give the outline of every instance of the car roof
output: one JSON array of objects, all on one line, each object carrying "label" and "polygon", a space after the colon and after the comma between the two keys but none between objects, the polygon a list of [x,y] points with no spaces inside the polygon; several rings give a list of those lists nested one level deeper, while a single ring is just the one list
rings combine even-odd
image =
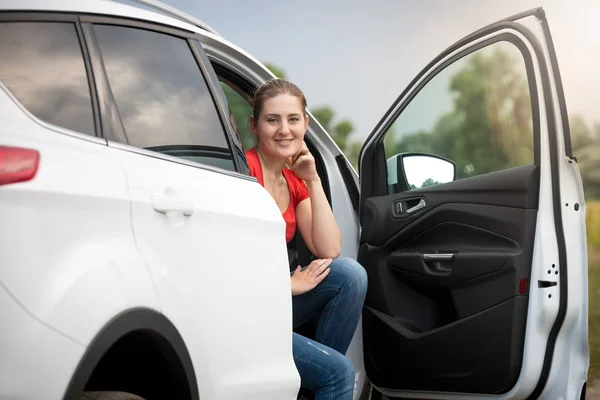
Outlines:
[{"label": "car roof", "polygon": [[[194,24],[186,22],[178,17],[173,17],[164,14],[173,13],[179,11],[156,1],[148,1],[148,6],[135,4],[135,1],[126,1],[135,5],[133,6],[112,0],[4,0],[0,2],[0,11],[26,11],[31,12],[42,11],[91,14],[122,17],[135,19],[168,25],[189,31],[198,32],[204,31],[219,36],[213,29],[203,22],[185,14],[181,13],[184,16],[194,19]],[[167,12],[153,11],[146,10],[152,8],[152,3],[163,5],[169,9]]]}]

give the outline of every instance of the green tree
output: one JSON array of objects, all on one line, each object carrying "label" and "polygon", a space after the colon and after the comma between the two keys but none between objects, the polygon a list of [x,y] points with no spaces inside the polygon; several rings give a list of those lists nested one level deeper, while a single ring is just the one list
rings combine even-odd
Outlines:
[{"label": "green tree", "polygon": [[353,132],[354,128],[353,124],[348,120],[344,120],[337,123],[334,128],[334,132],[335,136],[334,138],[339,147],[344,150],[344,151],[348,149],[348,139],[349,135]]},{"label": "green tree", "polygon": [[436,181],[431,178],[427,178],[422,184],[421,187],[424,188],[430,186],[432,186],[440,184],[440,182]]},{"label": "green tree", "polygon": [[236,129],[239,134],[244,149],[249,149],[256,145],[256,139],[250,130],[249,122],[250,116],[252,113],[252,107],[244,97],[235,91],[229,86],[221,81],[220,83],[228,102],[230,111],[233,118],[232,119]]},{"label": "green tree", "polygon": [[313,116],[321,125],[327,132],[331,134],[332,129],[331,128],[331,124],[333,120],[335,114],[333,110],[328,106],[321,106],[315,108],[311,110]]},{"label": "green tree", "polygon": [[286,79],[287,79],[287,76],[284,70],[277,66],[271,63],[264,63],[264,64],[277,78]]},{"label": "green tree", "polygon": [[[431,131],[418,131],[396,139],[395,124],[388,132],[384,142],[387,157],[403,152],[425,152],[440,155],[453,160],[457,165],[457,178],[466,177],[504,169],[533,162],[533,133],[531,104],[527,81],[523,73],[524,69],[518,57],[499,48],[491,52],[477,52],[464,58],[464,64],[449,80],[449,90],[453,95],[454,102],[452,111],[440,117]],[[587,198],[600,199],[600,122],[591,129],[580,115],[574,115],[569,118],[573,153],[577,158]]]},{"label": "green tree", "polygon": [[580,171],[584,187],[584,192],[587,199],[600,199],[600,124],[596,124],[593,129],[589,129],[582,116],[575,115],[570,118],[570,126],[573,155],[577,158]]},{"label": "green tree", "polygon": [[[454,113],[458,116],[454,120],[457,124],[446,131],[435,135],[444,138],[448,132],[453,135],[453,158],[462,168],[463,172],[473,175],[477,175],[533,162],[533,140],[529,92],[526,79],[523,75],[524,67],[510,54],[498,48],[492,54],[474,53],[469,59],[467,65],[450,80],[450,90],[455,93]],[[472,166],[469,172],[464,170],[468,165]]]},{"label": "green tree", "polygon": [[426,152],[443,156],[453,160],[457,165],[457,177],[473,176],[533,162],[533,142],[531,109],[527,81],[523,74],[525,69],[516,49],[517,57],[502,47],[492,47],[487,51],[475,52],[458,62],[459,69],[447,78],[449,82],[448,90],[453,99],[453,110],[441,116],[431,131],[421,131],[403,135],[393,148],[385,151],[387,155],[412,151]]},{"label": "green tree", "polygon": [[358,170],[358,161],[363,142],[354,140],[356,141],[351,141],[350,143],[344,152],[344,153],[350,162],[356,170],[357,172]]},{"label": "green tree", "polygon": [[357,168],[358,159],[359,151],[360,153],[361,142],[353,141],[349,141],[350,136],[354,130],[354,125],[347,119],[339,121],[334,125],[335,113],[330,106],[320,106],[311,110],[312,115],[331,136],[338,146],[346,156],[354,167]]}]

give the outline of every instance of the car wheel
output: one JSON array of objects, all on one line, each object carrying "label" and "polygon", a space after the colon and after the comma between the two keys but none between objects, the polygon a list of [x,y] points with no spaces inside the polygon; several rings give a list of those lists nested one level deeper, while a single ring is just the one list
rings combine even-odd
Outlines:
[{"label": "car wheel", "polygon": [[145,400],[145,399],[137,395],[129,393],[116,391],[104,392],[94,391],[96,392],[84,392],[79,400]]}]

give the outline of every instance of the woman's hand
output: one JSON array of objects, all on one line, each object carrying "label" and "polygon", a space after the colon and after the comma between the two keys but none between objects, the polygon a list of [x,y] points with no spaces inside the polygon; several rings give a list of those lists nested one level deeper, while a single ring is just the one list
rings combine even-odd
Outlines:
[{"label": "woman's hand", "polygon": [[298,177],[306,182],[310,182],[319,177],[316,170],[315,159],[309,151],[307,147],[305,142],[303,142],[303,146],[301,150],[294,156],[292,168],[295,173]]},{"label": "woman's hand", "polygon": [[330,271],[329,266],[332,262],[332,259],[318,259],[311,262],[307,268],[303,270],[299,265],[291,277],[292,295],[299,295],[308,292],[318,285],[322,281],[323,281]]}]

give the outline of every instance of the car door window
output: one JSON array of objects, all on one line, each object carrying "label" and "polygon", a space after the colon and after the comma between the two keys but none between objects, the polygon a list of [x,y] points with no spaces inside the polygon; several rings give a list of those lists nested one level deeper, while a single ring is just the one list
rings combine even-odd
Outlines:
[{"label": "car door window", "polygon": [[0,27],[0,80],[24,106],[36,117],[46,122],[85,134],[95,135],[95,130],[90,90],[81,47],[74,24],[70,23],[44,22],[1,22]]},{"label": "car door window", "polygon": [[248,150],[256,145],[256,138],[252,132],[251,133],[249,122],[253,109],[248,95],[235,85],[222,77],[219,76],[220,83],[228,102],[230,114],[233,126],[240,138],[244,150]]},{"label": "car door window", "polygon": [[214,102],[203,75],[186,40],[157,32],[134,28],[96,24],[95,30],[109,82],[125,131],[128,144],[147,149],[234,171],[234,165],[223,127]]},{"label": "car door window", "polygon": [[[386,158],[405,153],[428,153],[446,158],[456,163],[455,180],[534,163],[534,155],[532,109],[525,62],[520,50],[511,42],[499,41],[470,53],[451,64],[431,79],[416,95],[386,132],[384,142]],[[410,188],[415,189],[448,181],[443,170],[439,168],[440,160],[412,158],[405,166],[406,177]],[[388,175],[397,171],[388,171]]]}]

